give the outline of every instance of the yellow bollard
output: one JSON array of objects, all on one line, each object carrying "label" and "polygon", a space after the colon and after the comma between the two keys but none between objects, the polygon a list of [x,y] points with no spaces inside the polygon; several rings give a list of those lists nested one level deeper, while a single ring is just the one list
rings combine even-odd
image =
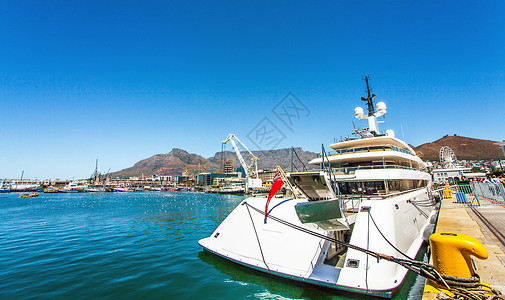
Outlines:
[{"label": "yellow bollard", "polygon": [[475,273],[470,256],[472,255],[480,259],[488,259],[488,252],[480,241],[468,235],[451,233],[435,233],[430,236],[430,243],[433,261],[433,265],[437,271],[443,274],[460,277],[472,277]]},{"label": "yellow bollard", "polygon": [[444,199],[448,199],[451,198],[452,191],[449,188],[449,183],[446,183],[444,187],[443,196]]}]

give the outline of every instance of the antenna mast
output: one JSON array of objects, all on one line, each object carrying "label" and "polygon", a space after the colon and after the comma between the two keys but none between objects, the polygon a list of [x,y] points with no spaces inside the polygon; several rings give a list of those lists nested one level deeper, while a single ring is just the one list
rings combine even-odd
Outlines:
[{"label": "antenna mast", "polygon": [[374,112],[375,114],[375,109],[372,101],[376,96],[375,94],[371,93],[372,91],[370,90],[369,83],[369,75],[365,75],[364,78],[365,82],[366,80],[367,92],[367,98],[363,97],[360,98],[362,99],[360,100],[367,101],[368,107],[368,116],[373,116]]}]

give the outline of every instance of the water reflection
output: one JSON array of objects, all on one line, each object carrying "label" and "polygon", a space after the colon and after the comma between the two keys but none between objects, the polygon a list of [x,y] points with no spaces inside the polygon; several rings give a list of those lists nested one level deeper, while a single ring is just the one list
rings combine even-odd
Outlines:
[{"label": "water reflection", "polygon": [[[327,288],[315,286],[281,278],[257,271],[227,260],[204,250],[197,255],[201,261],[211,265],[217,270],[226,275],[233,281],[239,284],[252,284],[265,287],[268,292],[278,294],[283,297],[293,298],[314,299],[340,299],[383,299],[370,296],[353,294]],[[423,294],[424,284],[425,279],[413,273],[409,272],[404,281],[401,288],[393,294],[393,300],[410,299],[421,299]],[[421,249],[415,260],[427,260],[426,252],[427,248],[425,244]]]},{"label": "water reflection", "polygon": [[324,300],[337,299],[341,300],[346,299],[362,299],[365,297],[368,299],[381,299],[379,298],[368,297],[361,295],[355,295],[344,292],[322,287],[319,287],[303,283],[277,277],[248,268],[232,262],[206,251],[201,251],[198,255],[200,260],[212,266],[217,270],[226,275],[233,281],[239,284],[247,285],[251,284],[264,287],[270,296],[265,298],[270,298],[274,293],[278,296],[285,297],[292,299],[322,299]]}]

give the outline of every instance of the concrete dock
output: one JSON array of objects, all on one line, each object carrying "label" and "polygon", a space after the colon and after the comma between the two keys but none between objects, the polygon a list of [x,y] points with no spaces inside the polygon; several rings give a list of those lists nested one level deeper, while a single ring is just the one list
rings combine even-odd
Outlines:
[{"label": "concrete dock", "polygon": [[[476,273],[480,276],[481,282],[490,284],[488,285],[499,290],[505,295],[505,240],[503,234],[505,231],[505,207],[498,204],[493,204],[471,207],[465,204],[458,204],[455,197],[447,199],[444,198],[436,229],[436,232],[449,232],[468,235],[473,237],[482,242],[489,255],[488,259],[484,260],[473,258]],[[437,293],[429,292],[429,285],[426,285],[423,297],[423,299],[436,299]]]}]

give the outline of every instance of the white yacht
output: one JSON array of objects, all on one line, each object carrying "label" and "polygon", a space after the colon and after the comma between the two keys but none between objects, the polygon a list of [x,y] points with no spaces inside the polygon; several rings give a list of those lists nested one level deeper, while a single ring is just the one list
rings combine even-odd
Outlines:
[{"label": "white yacht", "polygon": [[368,103],[368,115],[364,114],[361,108],[355,108],[355,116],[359,119],[367,119],[369,127],[363,130],[355,129],[356,139],[347,139],[330,145],[334,152],[323,152],[309,164],[319,166],[320,170],[285,174],[284,183],[293,190],[292,196],[273,197],[267,207],[267,197],[253,197],[245,199],[232,211],[210,236],[199,241],[203,248],[219,256],[248,267],[285,278],[344,291],[360,293],[389,298],[400,287],[408,272],[406,268],[388,260],[377,258],[391,256],[402,259],[414,259],[423,244],[423,239],[432,233],[437,214],[435,198],[431,192],[431,176],[425,171],[425,165],[410,146],[394,136],[394,132],[379,133],[377,118],[386,113],[386,106],[382,101],[375,105],[368,84],[368,77],[365,77],[368,96],[361,99]]}]

